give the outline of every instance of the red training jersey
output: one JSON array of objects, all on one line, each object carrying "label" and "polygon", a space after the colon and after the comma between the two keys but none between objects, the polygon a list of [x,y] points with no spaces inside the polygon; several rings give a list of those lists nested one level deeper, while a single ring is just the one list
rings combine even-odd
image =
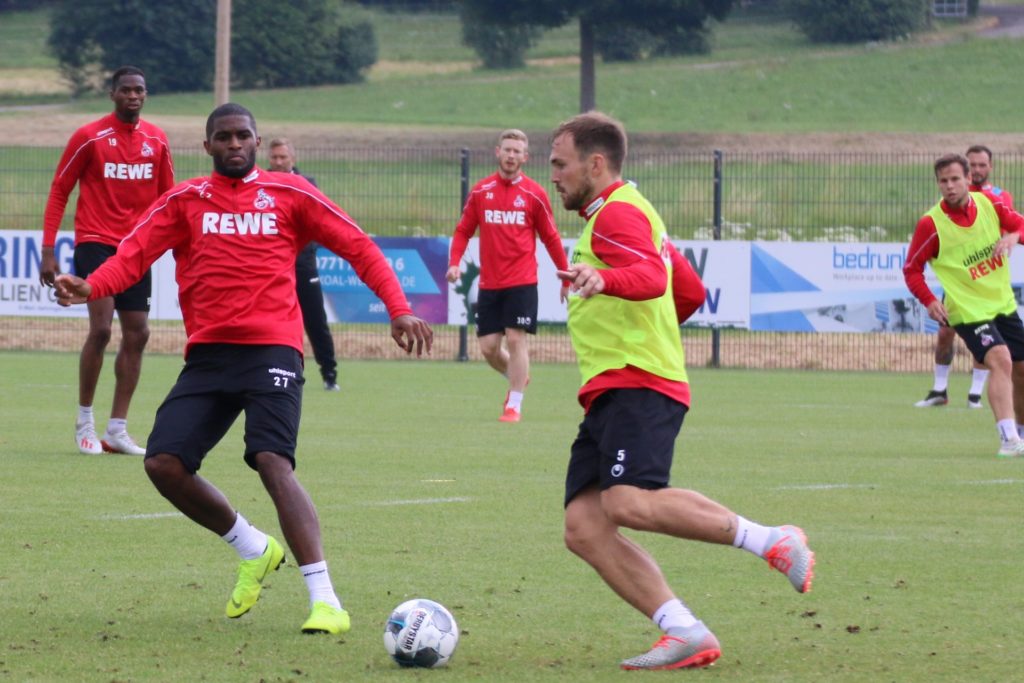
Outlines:
[{"label": "red training jersey", "polygon": [[[905,282],[911,293],[926,307],[938,299],[926,283],[924,272],[926,263],[939,255],[939,240],[934,221],[927,213],[918,222],[912,237],[903,271]],[[1020,232],[1024,242],[1024,217],[1016,212],[998,196],[987,190],[981,192],[991,201],[999,219],[1002,233]],[[945,200],[941,200],[941,208],[954,224],[964,228],[971,228],[977,216],[977,205],[972,196],[962,208],[950,207]]]},{"label": "red training jersey", "polygon": [[[660,254],[651,238],[651,225],[645,214],[636,206],[622,202],[614,202],[607,205],[598,215],[593,227],[591,244],[595,255],[610,267],[601,271],[605,284],[601,296],[613,296],[636,301],[651,299],[662,295],[669,283],[665,260],[670,261],[673,269],[672,288],[677,317],[680,324],[696,312],[705,301],[706,289],[687,259],[666,239]],[[649,388],[689,406],[691,397],[688,383],[671,380],[628,365],[623,368],[606,371],[594,377],[579,390],[578,399],[586,411],[603,392],[618,388]],[[594,202],[579,213],[588,220],[624,182],[620,180],[606,188]]]},{"label": "red training jersey", "polygon": [[180,303],[187,335],[186,356],[193,345],[207,343],[286,345],[303,352],[303,330],[301,312],[296,296],[295,259],[307,242],[315,241],[347,260],[364,283],[384,302],[392,319],[412,312],[395,275],[379,248],[344,211],[300,175],[254,170],[244,178],[232,178],[217,173],[180,183],[158,199],[119,246],[116,254],[87,278],[92,287],[90,301],[115,294],[132,285],[166,250],[173,250]]},{"label": "red training jersey", "polygon": [[171,154],[166,136],[160,128],[142,120],[128,124],[112,113],[82,127],[71,136],[54,175],[44,215],[43,247],[53,247],[71,193],[77,183],[80,187],[75,216],[75,243],[92,242],[116,246],[132,228],[142,212],[158,197],[174,185],[174,174]]},{"label": "red training jersey", "polygon": [[537,283],[536,238],[540,238],[557,269],[564,270],[568,264],[546,192],[538,183],[521,173],[515,179],[509,180],[497,172],[475,184],[470,193],[452,241],[448,267],[458,266],[472,237],[480,228],[480,260],[479,289],[493,290]]}]

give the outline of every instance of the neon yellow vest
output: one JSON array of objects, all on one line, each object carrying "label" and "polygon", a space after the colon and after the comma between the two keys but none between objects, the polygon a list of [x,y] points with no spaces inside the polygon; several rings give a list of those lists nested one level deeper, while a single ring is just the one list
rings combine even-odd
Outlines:
[{"label": "neon yellow vest", "polygon": [[1010,314],[1016,310],[1016,303],[1011,286],[1009,260],[1007,256],[993,257],[993,246],[1001,237],[999,218],[990,200],[981,193],[972,193],[977,208],[977,216],[972,226],[965,228],[957,225],[946,216],[939,203],[928,212],[935,224],[939,243],[939,255],[931,261],[931,265],[945,292],[944,302],[947,309],[950,324],[954,325],[992,320],[998,315]]},{"label": "neon yellow vest", "polygon": [[[630,301],[616,297],[599,294],[587,299],[571,295],[568,310],[568,326],[584,384],[602,372],[630,365],[671,380],[687,381],[685,362],[672,290],[672,267],[667,257],[668,285],[662,296],[646,301]],[[593,228],[598,215],[612,202],[624,202],[635,206],[643,212],[652,226],[651,240],[660,254],[667,235],[662,220],[650,203],[629,183],[612,192],[606,202],[590,218],[572,254],[572,263],[585,263],[600,269],[609,267],[594,255],[591,242]]]}]

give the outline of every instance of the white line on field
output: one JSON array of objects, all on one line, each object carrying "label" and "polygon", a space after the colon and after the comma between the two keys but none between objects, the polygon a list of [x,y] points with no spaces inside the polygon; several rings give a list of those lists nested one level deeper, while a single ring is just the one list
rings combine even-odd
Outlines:
[{"label": "white line on field", "polygon": [[122,515],[117,515],[111,514],[105,515],[101,515],[96,519],[107,520],[117,520],[122,521],[148,519],[153,519],[177,517],[184,516],[179,512],[163,512],[159,513],[146,513]]},{"label": "white line on field", "polygon": [[419,499],[397,500],[373,502],[364,503],[367,506],[390,506],[413,505],[421,505],[436,504],[469,502],[471,499],[467,497],[447,497],[443,498],[429,498]]},{"label": "white line on field", "polygon": [[838,484],[819,484],[797,485],[787,485],[775,487],[775,490],[823,490],[846,489],[859,489],[870,488],[868,489],[881,488],[875,484],[852,484],[840,483]]},{"label": "white line on field", "polygon": [[993,480],[964,481],[959,483],[963,485],[996,485],[1011,484],[1024,483],[1024,479],[997,479]]}]

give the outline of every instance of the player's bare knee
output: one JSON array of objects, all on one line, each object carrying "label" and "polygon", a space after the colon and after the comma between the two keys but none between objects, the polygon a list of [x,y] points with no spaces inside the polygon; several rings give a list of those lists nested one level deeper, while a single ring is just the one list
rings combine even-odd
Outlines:
[{"label": "player's bare knee", "polygon": [[605,514],[612,523],[618,526],[636,530],[646,530],[652,528],[651,517],[651,507],[646,495],[650,492],[630,486],[615,486],[605,491],[602,495],[602,507]]},{"label": "player's bare knee", "polygon": [[159,454],[144,459],[145,472],[153,484],[162,491],[166,487],[172,487],[181,480],[182,476],[188,474],[180,460],[170,454]]},{"label": "player's bare knee", "polygon": [[110,325],[91,325],[86,338],[86,345],[95,347],[104,348],[108,345],[112,334],[112,330]]}]

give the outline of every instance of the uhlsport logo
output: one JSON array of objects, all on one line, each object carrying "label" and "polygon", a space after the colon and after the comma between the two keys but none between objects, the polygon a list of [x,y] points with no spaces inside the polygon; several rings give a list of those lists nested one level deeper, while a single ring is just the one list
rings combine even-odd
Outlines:
[{"label": "uhlsport logo", "polygon": [[267,193],[263,189],[259,189],[254,202],[254,207],[259,210],[264,210],[275,207],[275,199]]}]

